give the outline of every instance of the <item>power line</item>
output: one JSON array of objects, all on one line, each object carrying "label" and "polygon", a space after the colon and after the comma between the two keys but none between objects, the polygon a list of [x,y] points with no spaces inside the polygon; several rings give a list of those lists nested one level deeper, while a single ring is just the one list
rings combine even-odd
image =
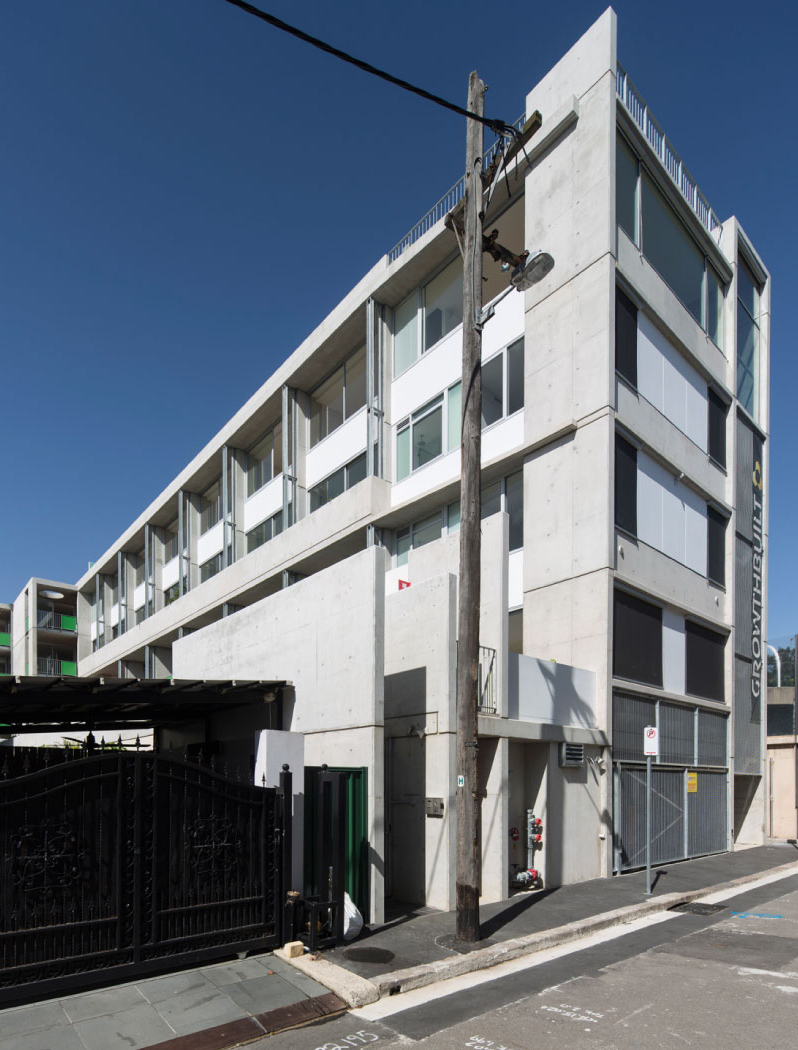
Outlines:
[{"label": "power line", "polygon": [[242,0],[224,0],[228,3],[250,14],[266,23],[362,70],[467,118],[478,122],[489,128],[497,135],[510,134],[517,135],[516,129],[500,120],[487,118],[477,115],[460,106],[410,83],[349,54],[317,38]]}]

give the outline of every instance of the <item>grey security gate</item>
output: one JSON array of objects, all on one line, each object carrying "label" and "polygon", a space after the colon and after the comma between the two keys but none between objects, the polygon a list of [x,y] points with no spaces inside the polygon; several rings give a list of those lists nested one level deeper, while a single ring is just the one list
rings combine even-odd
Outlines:
[{"label": "grey security gate", "polygon": [[728,788],[727,747],[728,719],[726,714],[687,705],[679,705],[633,694],[615,693],[613,700],[613,773],[615,848],[615,870],[623,872],[646,864],[646,769],[642,750],[643,726],[655,725],[659,728],[660,754],[652,769],[652,863],[658,864],[728,850]]},{"label": "grey security gate", "polygon": [[165,969],[248,950],[265,950],[280,944],[285,858],[290,856],[290,774],[284,774],[280,789],[258,787],[212,766],[177,755],[146,752],[31,749],[11,752],[0,770],[0,839],[4,857],[0,874],[0,1004],[69,991],[78,987]]}]

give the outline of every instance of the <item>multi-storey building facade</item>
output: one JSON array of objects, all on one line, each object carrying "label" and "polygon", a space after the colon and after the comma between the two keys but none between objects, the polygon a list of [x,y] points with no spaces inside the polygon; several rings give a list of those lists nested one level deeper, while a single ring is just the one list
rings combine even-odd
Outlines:
[{"label": "multi-storey building facade", "polygon": [[[767,514],[769,275],[736,218],[719,221],[617,61],[615,14],[608,10],[528,95],[525,112],[541,111],[543,124],[490,200],[485,227],[515,252],[546,248],[556,266],[538,285],[500,300],[483,333],[481,698],[479,762],[482,781],[483,897],[506,896],[514,869],[528,865],[523,830],[529,810],[543,818],[543,842],[533,861],[550,884],[625,870],[643,863],[643,727],[657,724],[662,745],[654,769],[654,859],[690,856],[762,840],[762,664]],[[371,920],[380,920],[385,894],[447,908],[454,904],[454,714],[460,463],[462,268],[455,237],[442,220],[460,192],[456,190],[383,258],[77,583],[79,674],[283,681],[278,725],[302,737],[305,761],[366,770]],[[484,302],[499,300],[509,276],[486,258]],[[254,731],[246,743],[255,758],[260,745]]]}]

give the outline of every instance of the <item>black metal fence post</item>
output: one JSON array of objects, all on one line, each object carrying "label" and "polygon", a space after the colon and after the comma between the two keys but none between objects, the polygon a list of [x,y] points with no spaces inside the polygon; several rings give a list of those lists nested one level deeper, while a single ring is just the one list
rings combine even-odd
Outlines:
[{"label": "black metal fence post", "polygon": [[280,801],[280,851],[277,859],[280,873],[279,880],[278,910],[281,927],[280,933],[282,940],[286,931],[286,910],[284,906],[287,899],[287,893],[292,887],[292,842],[293,820],[292,813],[293,807],[292,774],[288,764],[284,763],[280,774],[278,794]]}]

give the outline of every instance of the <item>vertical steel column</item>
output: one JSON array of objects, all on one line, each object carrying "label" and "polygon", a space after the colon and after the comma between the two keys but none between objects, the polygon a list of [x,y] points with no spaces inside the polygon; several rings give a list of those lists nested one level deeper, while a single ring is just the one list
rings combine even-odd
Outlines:
[{"label": "vertical steel column", "polygon": [[283,495],[283,529],[287,528],[293,523],[291,516],[296,497],[295,479],[293,475],[294,465],[292,455],[294,443],[292,440],[293,420],[295,413],[290,411],[290,389],[286,383],[281,390],[282,439]]},{"label": "vertical steel column", "polygon": [[225,444],[222,449],[222,504],[223,526],[223,538],[222,567],[225,568],[230,564],[228,557],[229,530],[230,526],[228,509],[229,497],[228,446]]},{"label": "vertical steel column", "polygon": [[184,492],[181,487],[178,493],[178,559],[179,587],[178,592],[179,596],[183,596],[184,592],[184,538],[185,522],[184,505],[185,501]]},{"label": "vertical steel column", "polygon": [[120,550],[117,555],[117,595],[118,617],[118,634],[121,635],[127,630],[127,595],[126,562]]},{"label": "vertical steel column", "polygon": [[144,618],[149,618],[150,586],[150,553],[151,545],[150,526],[147,522],[144,527],[144,584],[145,588],[144,595]]}]

